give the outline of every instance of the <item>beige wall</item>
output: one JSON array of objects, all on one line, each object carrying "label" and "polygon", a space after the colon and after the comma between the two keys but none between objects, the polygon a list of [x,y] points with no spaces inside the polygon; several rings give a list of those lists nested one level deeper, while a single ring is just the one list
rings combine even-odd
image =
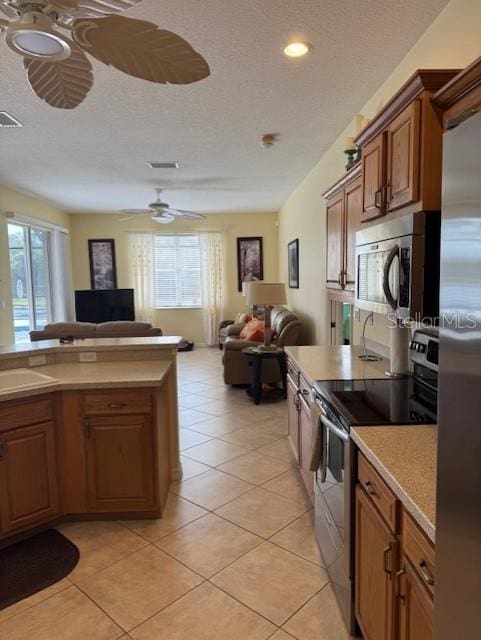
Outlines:
[{"label": "beige wall", "polygon": [[[353,129],[351,124],[340,135],[333,145],[285,203],[280,212],[279,242],[280,278],[287,278],[286,246],[289,241],[297,237],[300,241],[300,290],[289,290],[290,305],[306,320],[306,341],[321,344],[329,342],[327,299],[324,283],[325,277],[325,204],[320,194],[340,177],[344,171],[343,143],[346,136],[352,135]],[[412,74],[417,68],[464,68],[481,54],[481,43],[479,33],[481,21],[481,2],[477,0],[452,0],[400,64],[367,103],[359,106],[359,113],[372,118],[376,113]],[[389,344],[389,333],[385,316],[376,316],[374,327],[368,326],[366,335],[384,344]],[[355,323],[355,340],[359,335],[359,323]]]},{"label": "beige wall", "polygon": [[[76,214],[71,216],[71,230],[74,289],[90,288],[90,283],[87,239],[115,238],[118,278],[118,287],[129,287],[128,230],[159,232],[187,232],[193,230],[219,230],[225,232],[226,272],[225,318],[232,318],[237,312],[246,311],[245,300],[237,290],[237,271],[236,238],[246,236],[262,236],[264,240],[264,279],[277,282],[278,274],[278,213],[259,213],[257,214],[212,214],[207,216],[206,222],[200,223],[181,222],[173,223],[167,227],[156,224],[147,217],[137,218],[127,222],[119,223],[121,216],[107,215],[90,215]],[[194,309],[181,309],[179,310],[157,310],[155,323],[167,334],[179,334],[198,342],[204,342],[201,311]]]},{"label": "beige wall", "polygon": [[[69,216],[47,203],[0,186],[0,212],[11,212],[24,215],[61,226],[69,229]],[[7,217],[0,213],[0,344],[8,344],[13,342],[13,329],[9,264],[7,226]]]}]

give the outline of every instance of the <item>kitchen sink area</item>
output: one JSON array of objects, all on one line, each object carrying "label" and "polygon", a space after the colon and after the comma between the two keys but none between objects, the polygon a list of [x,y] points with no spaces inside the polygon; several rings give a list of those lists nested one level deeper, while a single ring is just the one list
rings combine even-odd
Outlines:
[{"label": "kitchen sink area", "polygon": [[0,372],[0,395],[23,391],[42,386],[49,386],[58,383],[56,379],[46,375],[27,369],[18,369],[8,371]]}]

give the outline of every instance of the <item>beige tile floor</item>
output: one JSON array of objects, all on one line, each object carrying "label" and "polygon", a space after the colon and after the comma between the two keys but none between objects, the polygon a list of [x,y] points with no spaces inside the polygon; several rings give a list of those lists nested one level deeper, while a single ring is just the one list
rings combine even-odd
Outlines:
[{"label": "beige tile floor", "polygon": [[0,640],[347,640],[349,636],[343,625],[314,536],[311,506],[287,443],[287,415],[285,402],[254,406],[243,389],[233,389],[222,384],[221,353],[215,349],[200,349],[179,356],[179,411],[184,479],[172,486],[163,519],[156,521],[95,522],[62,525],[61,531],[79,546],[82,555],[78,566],[66,579],[38,594],[0,612]]}]

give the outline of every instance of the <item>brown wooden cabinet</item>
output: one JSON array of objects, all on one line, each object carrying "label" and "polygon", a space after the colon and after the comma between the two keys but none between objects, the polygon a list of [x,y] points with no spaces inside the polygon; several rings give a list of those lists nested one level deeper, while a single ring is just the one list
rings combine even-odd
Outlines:
[{"label": "brown wooden cabinet", "polygon": [[4,431],[0,435],[0,530],[2,534],[9,534],[19,530],[33,526],[56,516],[59,512],[56,456],[55,427],[53,421]]},{"label": "brown wooden cabinet", "polygon": [[347,174],[324,194],[327,200],[327,209],[326,213],[327,223],[326,285],[329,289],[347,293],[351,296],[355,282],[355,234],[360,226],[362,207],[362,185],[359,165]]},{"label": "brown wooden cabinet", "polygon": [[381,216],[424,211],[439,211],[441,206],[442,146],[442,125],[431,102],[432,95],[456,75],[457,70],[417,70],[359,135],[355,141],[362,151],[362,188],[363,192],[362,223],[369,222]]},{"label": "brown wooden cabinet", "polygon": [[301,474],[308,492],[313,500],[314,494],[314,487],[315,475],[310,469],[310,465],[312,454],[312,441],[313,437],[312,430],[312,424],[309,405],[301,395],[299,402],[299,430],[300,452],[300,462],[299,460]]},{"label": "brown wooden cabinet", "polygon": [[337,289],[343,289],[342,281],[344,265],[343,246],[344,234],[344,193],[341,191],[328,201],[327,208],[327,252],[326,275],[327,287]]},{"label": "brown wooden cabinet", "polygon": [[386,133],[382,132],[362,147],[362,206],[361,221],[363,222],[377,218],[385,214],[385,205],[383,197],[383,193],[386,177]]},{"label": "brown wooden cabinet", "polygon": [[364,636],[364,640],[395,640],[395,601],[394,582],[395,566],[398,543],[395,537],[372,504],[362,488],[358,485],[356,489],[356,527],[355,604],[356,617]]},{"label": "brown wooden cabinet", "polygon": [[153,445],[154,439],[152,417],[143,415],[111,415],[86,418],[86,435],[88,498],[90,507],[104,511],[117,511],[138,510],[152,507],[155,502],[154,475],[154,456]]},{"label": "brown wooden cabinet", "polygon": [[397,116],[390,124],[387,131],[387,184],[386,203],[388,211],[393,211],[399,208],[417,201],[419,197],[419,177],[420,125],[420,100],[416,99]]},{"label": "brown wooden cabinet", "polygon": [[383,479],[362,454],[358,454],[358,468],[356,492],[355,559],[355,614],[365,640],[433,640],[433,604],[435,568],[434,547],[408,513],[400,508],[400,503]]},{"label": "brown wooden cabinet", "polygon": [[298,386],[295,385],[290,375],[287,376],[287,394],[288,416],[288,438],[295,456],[296,462],[299,463],[299,401],[298,397],[299,391]]},{"label": "brown wooden cabinet", "polygon": [[399,585],[398,590],[399,612],[399,640],[429,640],[433,638],[433,621],[434,605],[432,600],[419,576],[407,558],[402,558],[402,567],[398,574]]}]

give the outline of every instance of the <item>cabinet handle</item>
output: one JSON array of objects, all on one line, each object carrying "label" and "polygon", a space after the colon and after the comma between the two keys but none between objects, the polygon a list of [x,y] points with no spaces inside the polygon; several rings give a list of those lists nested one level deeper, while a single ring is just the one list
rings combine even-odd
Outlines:
[{"label": "cabinet handle", "polygon": [[338,275],[338,283],[341,288],[342,288],[343,284],[342,286],[342,273],[344,272],[340,271]]},{"label": "cabinet handle", "polygon": [[110,403],[108,406],[109,408],[114,409],[119,409],[124,408],[128,406],[127,403]]},{"label": "cabinet handle", "polygon": [[304,389],[302,389],[301,392],[303,396],[310,396],[310,392],[308,390]]},{"label": "cabinet handle", "polygon": [[433,586],[434,584],[434,579],[429,571],[426,560],[422,557],[418,564],[418,567],[421,574],[423,578],[428,585]]},{"label": "cabinet handle", "polygon": [[379,497],[378,493],[374,487],[373,483],[369,480],[365,482],[365,489],[369,496],[374,497]]},{"label": "cabinet handle", "polygon": [[391,577],[393,571],[388,566],[388,562],[390,554],[393,548],[393,546],[392,542],[388,542],[390,543],[384,548],[383,553],[383,568],[385,573]]},{"label": "cabinet handle", "polygon": [[400,598],[403,603],[405,600],[406,594],[402,593],[401,590],[401,580],[402,576],[406,573],[404,566],[400,570],[395,573],[396,578],[395,591],[395,595]]},{"label": "cabinet handle", "polygon": [[387,184],[382,188],[382,200],[384,205],[387,206],[389,203],[391,199],[390,195],[391,193],[390,186],[391,185]]},{"label": "cabinet handle", "polygon": [[85,431],[87,439],[90,439],[91,433],[90,425],[90,421],[87,419],[86,418],[84,422],[85,426]]},{"label": "cabinet handle", "polygon": [[380,209],[381,209],[382,205],[382,195],[383,187],[381,187],[375,192],[374,203],[375,208]]},{"label": "cabinet handle", "polygon": [[0,441],[0,459],[4,458],[6,453],[6,447],[4,442],[2,441]]}]

